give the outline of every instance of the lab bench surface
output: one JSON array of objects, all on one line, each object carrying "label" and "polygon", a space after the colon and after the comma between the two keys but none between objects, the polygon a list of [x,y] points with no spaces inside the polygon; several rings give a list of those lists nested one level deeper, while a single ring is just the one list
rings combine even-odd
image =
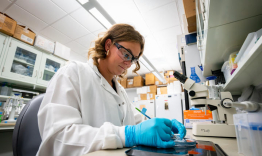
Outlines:
[{"label": "lab bench surface", "polygon": [[[191,138],[195,139],[196,140],[200,140],[211,141],[218,145],[225,151],[227,155],[232,156],[243,156],[243,155],[238,153],[237,141],[236,138],[228,138],[210,137],[197,137],[193,135],[192,135],[192,131],[191,129],[187,129],[187,135],[191,136]],[[88,154],[82,155],[85,156],[106,156],[110,155],[117,156],[126,156],[125,151],[129,149],[130,148],[122,148],[124,149],[108,150],[102,150],[96,151]]]}]

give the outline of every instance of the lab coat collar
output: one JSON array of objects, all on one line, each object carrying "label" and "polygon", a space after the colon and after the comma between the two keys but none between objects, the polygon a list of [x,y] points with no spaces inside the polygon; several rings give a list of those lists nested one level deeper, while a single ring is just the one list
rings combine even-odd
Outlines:
[{"label": "lab coat collar", "polygon": [[101,74],[98,69],[96,65],[93,64],[93,60],[91,58],[88,62],[88,63],[90,66],[95,72],[100,79],[100,85],[103,87],[112,94],[119,97],[119,95],[121,88],[120,90],[119,85],[116,80],[116,77],[113,78],[113,80],[115,84],[117,90],[117,94],[116,92],[107,81]]}]

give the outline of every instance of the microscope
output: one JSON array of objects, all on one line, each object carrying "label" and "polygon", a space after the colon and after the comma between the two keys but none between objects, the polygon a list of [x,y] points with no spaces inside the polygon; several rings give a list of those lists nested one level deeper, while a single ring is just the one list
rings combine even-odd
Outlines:
[{"label": "microscope", "polygon": [[236,109],[233,107],[231,107],[227,104],[233,102],[233,100],[232,96],[230,92],[220,92],[218,93],[220,98],[218,99],[210,99],[209,96],[209,91],[208,86],[203,85],[199,84],[176,71],[174,73],[174,77],[178,79],[180,82],[184,84],[184,88],[188,91],[191,103],[191,105],[199,108],[205,108],[205,110],[209,110],[212,111],[213,121],[210,123],[193,123],[192,133],[197,136],[205,136],[228,137],[236,137],[235,128],[233,121],[233,114],[236,114]]}]

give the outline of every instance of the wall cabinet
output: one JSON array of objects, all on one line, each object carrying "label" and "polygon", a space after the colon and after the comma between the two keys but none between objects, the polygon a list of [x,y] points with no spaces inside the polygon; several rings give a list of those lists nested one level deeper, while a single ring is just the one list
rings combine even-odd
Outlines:
[{"label": "wall cabinet", "polygon": [[[6,43],[6,48],[2,47],[1,62],[1,78],[22,82],[28,85],[28,84],[45,86],[46,87],[48,83],[56,72],[63,66],[64,66],[66,61],[51,54],[46,53],[34,47],[13,38],[9,37],[10,39]],[[4,35],[0,35],[0,44],[4,39]]]}]

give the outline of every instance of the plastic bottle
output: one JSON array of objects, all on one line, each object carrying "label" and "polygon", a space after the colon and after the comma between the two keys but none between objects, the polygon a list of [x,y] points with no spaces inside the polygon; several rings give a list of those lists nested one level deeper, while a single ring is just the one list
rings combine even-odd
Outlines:
[{"label": "plastic bottle", "polygon": [[0,94],[3,95],[7,96],[8,95],[9,87],[8,87],[6,82],[2,84],[1,90]]}]

